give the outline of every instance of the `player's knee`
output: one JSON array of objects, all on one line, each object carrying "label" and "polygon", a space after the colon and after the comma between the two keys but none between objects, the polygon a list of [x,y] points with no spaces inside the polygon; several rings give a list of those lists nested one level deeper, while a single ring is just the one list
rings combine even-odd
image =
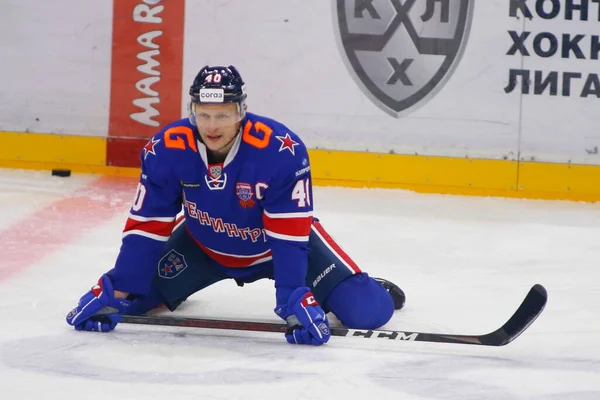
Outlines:
[{"label": "player's knee", "polygon": [[339,283],[333,290],[326,300],[326,307],[333,312],[336,316],[346,327],[356,329],[376,329],[387,323],[391,318],[394,312],[394,303],[389,293],[378,283],[371,278],[365,273],[361,273],[350,277]]}]

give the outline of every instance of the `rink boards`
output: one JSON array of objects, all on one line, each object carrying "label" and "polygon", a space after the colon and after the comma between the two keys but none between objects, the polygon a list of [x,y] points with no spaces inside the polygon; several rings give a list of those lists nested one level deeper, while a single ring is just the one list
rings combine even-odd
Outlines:
[{"label": "rink boards", "polygon": [[[316,184],[400,188],[425,192],[600,201],[600,116],[596,111],[600,95],[600,77],[595,70],[600,54],[600,37],[595,30],[600,18],[600,6],[597,2],[547,1],[461,0],[408,2],[397,10],[384,0],[369,2],[308,0],[284,3],[273,0],[210,2],[200,7],[194,1],[128,0],[94,3],[89,10],[74,0],[63,1],[61,7],[41,6],[34,0],[12,0],[0,19],[12,35],[4,49],[2,71],[8,78],[0,98],[0,166],[18,168],[69,168],[74,171],[137,176],[140,147],[164,124],[187,115],[188,88],[197,71],[205,64],[236,64],[247,82],[249,110],[280,120],[301,136],[309,148]],[[18,27],[33,18],[38,22],[25,30]]]}]

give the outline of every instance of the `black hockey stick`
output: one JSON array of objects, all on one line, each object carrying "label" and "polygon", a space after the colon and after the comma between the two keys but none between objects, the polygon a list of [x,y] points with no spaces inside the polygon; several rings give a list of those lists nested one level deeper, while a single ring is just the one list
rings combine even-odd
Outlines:
[{"label": "black hockey stick", "polygon": [[[531,289],[520,306],[512,316],[502,327],[495,331],[484,335],[462,335],[384,330],[367,330],[351,329],[340,327],[331,327],[332,336],[371,338],[395,340],[448,343],[493,346],[503,346],[511,342],[527,329],[543,311],[547,301],[547,291],[542,285],[536,284]],[[251,331],[284,333],[289,328],[285,324],[261,322],[203,319],[180,317],[138,316],[132,316],[124,315],[121,323],[185,327]]]}]

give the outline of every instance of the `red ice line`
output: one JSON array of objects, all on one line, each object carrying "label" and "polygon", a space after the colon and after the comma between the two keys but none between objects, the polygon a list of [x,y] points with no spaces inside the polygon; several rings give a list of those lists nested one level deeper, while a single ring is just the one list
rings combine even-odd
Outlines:
[{"label": "red ice line", "polygon": [[47,205],[33,214],[15,222],[0,232],[0,241],[3,251],[0,260],[0,282],[5,281],[28,268],[41,259],[77,240],[80,236],[94,229],[97,225],[106,221],[129,206],[133,197],[136,180],[131,178],[113,177],[100,177],[84,187],[65,197]]}]

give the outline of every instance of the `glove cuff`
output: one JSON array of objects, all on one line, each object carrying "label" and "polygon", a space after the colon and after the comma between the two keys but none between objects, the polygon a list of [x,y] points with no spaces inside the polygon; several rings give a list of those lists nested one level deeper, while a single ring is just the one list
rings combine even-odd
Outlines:
[{"label": "glove cuff", "polygon": [[[277,304],[275,309],[275,313],[283,319],[287,321],[289,317],[295,314],[293,308],[307,293],[311,293],[311,290],[307,287],[290,288],[286,287],[279,287],[276,292]],[[315,300],[314,305],[319,305]]]}]

